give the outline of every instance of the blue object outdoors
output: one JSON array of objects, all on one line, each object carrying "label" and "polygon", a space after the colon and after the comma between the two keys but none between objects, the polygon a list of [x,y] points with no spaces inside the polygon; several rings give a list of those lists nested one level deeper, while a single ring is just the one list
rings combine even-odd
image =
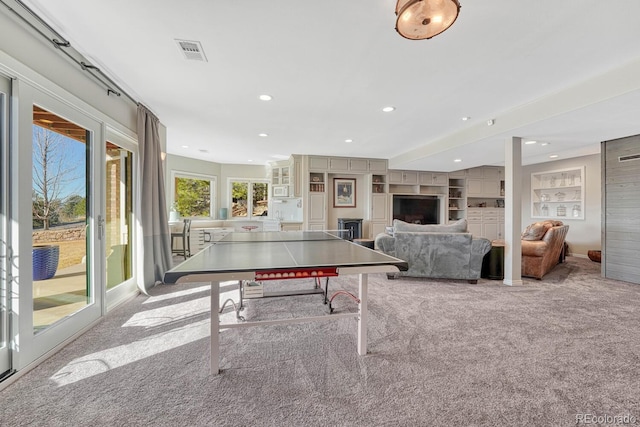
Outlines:
[{"label": "blue object outdoors", "polygon": [[33,280],[46,280],[52,278],[55,274],[57,270],[59,259],[59,246],[53,245],[48,245],[44,246],[36,246],[32,248],[33,268]]}]

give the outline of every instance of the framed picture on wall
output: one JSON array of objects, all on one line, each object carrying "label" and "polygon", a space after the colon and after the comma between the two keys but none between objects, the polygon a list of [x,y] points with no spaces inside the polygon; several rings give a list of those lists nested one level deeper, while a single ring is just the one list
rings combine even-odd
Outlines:
[{"label": "framed picture on wall", "polygon": [[334,200],[333,207],[356,207],[356,179],[346,178],[334,178],[334,191],[333,200]]}]

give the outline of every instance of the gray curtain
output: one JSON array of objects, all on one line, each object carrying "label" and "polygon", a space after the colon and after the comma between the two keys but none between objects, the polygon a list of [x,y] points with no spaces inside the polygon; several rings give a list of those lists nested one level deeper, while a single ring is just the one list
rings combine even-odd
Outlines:
[{"label": "gray curtain", "polygon": [[155,285],[162,282],[164,273],[170,268],[172,263],[170,243],[170,233],[166,209],[164,181],[164,177],[158,128],[159,122],[158,118],[145,107],[138,104],[137,130],[139,146],[139,158],[140,193],[138,214],[142,235],[139,260],[141,277],[138,282],[140,290],[145,293]]}]

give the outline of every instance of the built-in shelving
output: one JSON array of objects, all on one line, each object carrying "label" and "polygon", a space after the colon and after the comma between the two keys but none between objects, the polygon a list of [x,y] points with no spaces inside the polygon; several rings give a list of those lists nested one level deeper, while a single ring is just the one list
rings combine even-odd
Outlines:
[{"label": "built-in shelving", "polygon": [[449,178],[448,193],[448,220],[452,222],[466,217],[467,200],[466,195],[466,178]]},{"label": "built-in shelving", "polygon": [[385,175],[381,175],[376,174],[372,175],[372,193],[376,194],[385,193],[386,193],[385,183],[386,177]]},{"label": "built-in shelving", "polygon": [[584,176],[584,167],[573,168],[536,173],[532,173],[531,178],[531,214],[532,218],[563,219],[584,219]]},{"label": "built-in shelving", "polygon": [[325,174],[323,173],[310,172],[309,187],[309,192],[318,192],[322,193],[325,192]]}]

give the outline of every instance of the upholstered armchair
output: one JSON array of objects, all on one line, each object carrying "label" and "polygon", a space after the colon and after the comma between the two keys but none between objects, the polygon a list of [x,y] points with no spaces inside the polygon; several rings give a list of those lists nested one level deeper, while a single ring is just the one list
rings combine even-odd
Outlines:
[{"label": "upholstered armchair", "polygon": [[568,232],[569,226],[564,224],[560,221],[546,220],[532,224],[523,232],[521,244],[522,246],[522,276],[540,279],[555,267],[559,262],[561,254],[564,248],[565,239]]}]

